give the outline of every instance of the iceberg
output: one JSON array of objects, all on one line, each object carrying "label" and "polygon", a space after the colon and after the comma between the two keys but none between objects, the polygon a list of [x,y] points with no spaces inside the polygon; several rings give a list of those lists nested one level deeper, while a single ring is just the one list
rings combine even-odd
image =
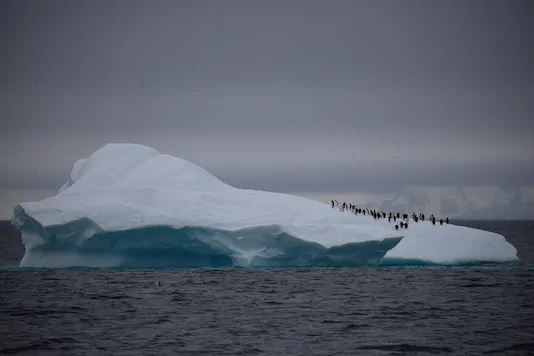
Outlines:
[{"label": "iceberg", "polygon": [[435,225],[428,221],[409,224],[409,229],[403,230],[404,238],[395,248],[388,251],[382,260],[382,265],[462,265],[486,263],[493,263],[512,262],[518,260],[516,248],[501,235],[495,233],[482,230],[449,224],[440,225],[438,221]]},{"label": "iceberg", "polygon": [[483,231],[450,225],[411,224],[409,229],[395,230],[392,223],[338,210],[320,202],[293,195],[235,188],[223,182],[204,169],[186,160],[161,153],[152,148],[134,144],[107,144],[89,156],[74,163],[70,176],[56,195],[38,202],[21,203],[14,206],[11,222],[21,233],[26,252],[19,265],[23,267],[75,267],[175,268],[240,266],[245,267],[286,267],[351,266],[422,262],[444,264],[467,263],[475,261],[494,262],[517,260],[515,248],[499,235]]}]

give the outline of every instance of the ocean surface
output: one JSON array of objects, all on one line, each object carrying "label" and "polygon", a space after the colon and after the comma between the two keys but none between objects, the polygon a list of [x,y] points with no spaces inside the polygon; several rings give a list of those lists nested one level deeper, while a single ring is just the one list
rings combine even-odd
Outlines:
[{"label": "ocean surface", "polygon": [[0,354],[45,355],[372,355],[422,355],[445,354],[472,355],[534,355],[534,221],[464,221],[455,223],[501,233],[518,249],[519,263],[460,267],[417,267],[330,269],[226,269],[176,270],[20,269],[15,267],[25,252],[19,238],[6,224],[0,226]]}]

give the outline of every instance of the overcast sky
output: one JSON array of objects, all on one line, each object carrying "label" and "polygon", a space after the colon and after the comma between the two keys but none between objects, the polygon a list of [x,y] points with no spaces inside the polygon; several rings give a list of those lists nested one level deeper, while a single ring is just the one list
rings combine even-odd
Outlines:
[{"label": "overcast sky", "polygon": [[132,142],[150,145],[158,150],[193,161],[234,186],[297,193],[330,194],[380,194],[396,191],[406,186],[449,185],[528,187],[534,185],[534,1],[330,1],[253,1],[202,1],[37,1],[2,0],[0,10],[0,218],[8,214],[14,202],[39,199],[55,192],[65,181],[74,161],[86,156],[108,142]]}]

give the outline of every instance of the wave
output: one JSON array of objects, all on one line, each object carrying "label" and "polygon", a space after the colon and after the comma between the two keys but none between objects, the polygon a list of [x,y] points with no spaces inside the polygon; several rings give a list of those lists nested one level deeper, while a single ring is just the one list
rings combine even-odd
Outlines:
[{"label": "wave", "polygon": [[405,343],[403,344],[375,345],[363,346],[357,349],[364,350],[391,351],[394,352],[405,352],[416,353],[422,352],[434,354],[445,353],[452,353],[455,351],[452,349],[447,347],[433,346],[423,346]]}]

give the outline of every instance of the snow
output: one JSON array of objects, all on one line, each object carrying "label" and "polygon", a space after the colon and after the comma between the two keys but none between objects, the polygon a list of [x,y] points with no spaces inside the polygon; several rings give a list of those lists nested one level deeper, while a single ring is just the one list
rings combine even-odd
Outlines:
[{"label": "snow", "polygon": [[433,226],[428,223],[411,224],[409,229],[395,230],[387,220],[376,221],[370,217],[340,211],[322,203],[292,195],[236,188],[226,184],[201,167],[182,159],[160,153],[152,148],[134,144],[107,144],[88,157],[75,163],[69,178],[56,195],[38,202],[21,203],[14,208],[12,223],[21,230],[26,252],[20,266],[59,267],[78,265],[101,267],[129,265],[142,266],[199,266],[217,264],[228,265],[352,265],[378,263],[384,255],[391,259],[415,259],[432,263],[459,263],[475,261],[512,261],[517,259],[515,248],[498,234],[456,226]]},{"label": "snow", "polygon": [[517,260],[517,251],[503,236],[491,232],[454,225],[441,224],[432,225],[430,221],[412,223],[404,233],[404,237],[401,243],[387,253],[384,259],[405,259],[425,261],[437,264],[455,264],[479,262],[504,262]]}]

